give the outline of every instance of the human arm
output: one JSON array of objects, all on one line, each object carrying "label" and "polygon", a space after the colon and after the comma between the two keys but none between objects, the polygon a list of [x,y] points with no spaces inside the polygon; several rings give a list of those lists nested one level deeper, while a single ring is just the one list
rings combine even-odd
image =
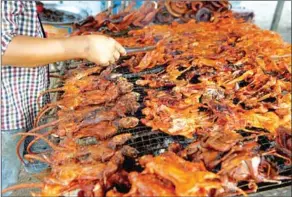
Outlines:
[{"label": "human arm", "polygon": [[117,42],[113,39],[105,36],[97,35],[89,35],[87,36],[83,36],[55,39],[46,39],[33,37],[23,36],[15,36],[9,44],[5,52],[2,56],[2,64],[7,65],[27,67],[34,67],[50,63],[72,59],[80,58],[88,60],[104,66],[114,63],[120,56],[126,54],[125,49]]},{"label": "human arm", "polygon": [[[45,39],[37,37],[38,19],[34,10],[35,6],[32,1],[1,1],[1,45],[2,65],[6,65],[28,67],[34,67],[58,61],[62,61],[70,59],[80,58],[87,59],[101,65],[106,65],[114,62],[115,59],[118,59],[120,53],[123,55],[125,51],[122,46],[111,38],[99,35],[92,35],[59,39]],[[31,37],[24,35],[30,35]]]}]

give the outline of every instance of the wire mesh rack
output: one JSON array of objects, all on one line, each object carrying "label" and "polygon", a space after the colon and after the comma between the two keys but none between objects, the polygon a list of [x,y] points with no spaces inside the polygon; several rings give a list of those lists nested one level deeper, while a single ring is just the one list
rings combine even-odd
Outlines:
[{"label": "wire mesh rack", "polygon": [[[138,151],[138,156],[142,156],[148,154],[158,155],[159,154],[165,152],[171,143],[176,142],[180,144],[184,147],[193,142],[196,138],[190,139],[186,138],[182,136],[171,136],[165,133],[158,131],[152,131],[152,128],[146,126],[140,123],[134,128],[128,129],[120,129],[117,134],[126,133],[132,133],[132,138],[126,143]],[[114,70],[115,73],[119,73],[130,82],[134,84],[134,91],[140,94],[138,102],[140,103],[140,107],[136,113],[135,112],[135,117],[140,119],[144,117],[142,110],[144,106],[143,102],[146,95],[147,87],[138,86],[134,83],[145,74],[152,74],[161,72],[165,69],[165,65],[160,65],[150,69],[144,70],[143,72],[137,73],[133,73],[126,67],[119,67]],[[280,183],[258,183],[258,192],[262,192],[281,188],[287,186],[291,186],[292,180],[285,180]],[[287,176],[292,176],[292,167],[284,165],[284,159],[274,158],[273,156],[269,156],[269,158],[273,163],[280,173],[280,175]],[[266,136],[260,136],[258,140],[261,150],[267,150],[275,146],[274,142],[269,140]],[[239,184],[240,189],[248,189],[248,183],[244,182]],[[251,134],[242,131],[238,131],[241,135],[246,136]],[[169,86],[156,89],[159,90],[169,90]]]},{"label": "wire mesh rack", "polygon": [[148,74],[153,74],[161,72],[165,70],[165,65],[158,65],[153,68],[149,68],[137,73],[133,73],[127,68],[129,67],[119,67],[114,70],[114,72],[117,72],[123,74],[123,77],[129,79],[127,80],[131,82],[133,81],[137,81],[135,80],[140,79],[141,76]]},{"label": "wire mesh rack", "polygon": [[[277,183],[278,182],[270,183],[267,182],[263,183],[258,183],[258,188],[257,192],[262,192],[267,191],[284,187],[292,185],[292,180],[290,179],[288,180],[282,180],[281,182]],[[279,171],[281,176],[291,176],[292,172],[292,170],[291,166],[285,166],[283,165]],[[239,184],[239,188],[244,189],[248,189],[248,183],[244,182],[240,183]]]},{"label": "wire mesh rack", "polygon": [[[150,154],[157,155],[166,151],[168,147],[171,143],[176,142],[182,145],[183,147],[186,146],[196,139],[189,139],[182,136],[171,136],[165,133],[158,131],[154,131],[149,127],[147,127],[140,123],[139,125],[134,128],[130,129],[122,129],[117,133],[131,133],[133,136],[131,140],[129,140],[127,144],[138,150],[140,156]],[[158,73],[164,70],[164,65],[149,69],[139,73],[132,74],[126,67],[120,67],[114,71],[120,73],[130,82],[134,83],[134,87],[134,91],[140,94],[139,102],[142,107],[136,112],[135,116],[139,118],[143,118],[143,115],[141,111],[143,107],[143,101],[146,95],[146,91],[147,88],[136,85],[135,82],[143,76],[143,75],[148,74]],[[292,167],[284,164],[285,160],[272,156],[268,156],[278,170],[282,176],[292,176]],[[262,192],[288,186],[292,184],[292,179],[288,180],[284,180],[279,183],[258,183],[258,192]],[[274,142],[269,140],[266,136],[259,136],[258,141],[261,150],[267,150],[275,146]],[[238,185],[242,189],[248,189],[248,183],[243,182]],[[241,135],[246,136],[251,134],[242,131],[238,131]],[[162,87],[158,90],[168,90],[169,88]]]},{"label": "wire mesh rack", "polygon": [[192,139],[187,139],[181,136],[171,136],[161,132],[157,131],[152,131],[151,128],[144,126],[140,124],[136,128],[124,130],[123,130],[118,133],[132,133],[133,137],[128,141],[128,145],[132,146],[134,148],[138,151],[140,156],[147,154],[150,154],[157,155],[165,151],[171,143],[176,142],[177,142],[184,146],[192,142],[194,140]]}]

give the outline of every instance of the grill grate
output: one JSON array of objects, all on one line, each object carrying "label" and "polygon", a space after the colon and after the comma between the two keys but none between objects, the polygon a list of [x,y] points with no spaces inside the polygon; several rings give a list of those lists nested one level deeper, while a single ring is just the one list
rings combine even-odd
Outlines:
[{"label": "grill grate", "polygon": [[[130,129],[119,130],[121,131],[118,133],[132,133],[133,135],[132,139],[128,141],[128,145],[132,146],[134,148],[139,152],[138,156],[148,155],[146,154],[158,155],[166,151],[169,145],[174,142],[178,142],[184,147],[191,143],[195,139],[188,139],[181,136],[171,136],[161,132],[157,131],[151,131],[151,128],[144,126],[140,124],[137,127]],[[276,189],[283,187],[288,186],[292,184],[292,179],[288,180],[284,180],[279,183],[259,183],[257,192],[261,192]],[[292,172],[291,166],[285,166],[283,159],[276,159],[274,164],[279,171],[281,176],[291,176]],[[263,146],[271,146],[272,143],[266,139],[260,140],[259,138],[259,143]],[[244,182],[239,183],[239,188],[247,190],[248,188],[248,183]]]},{"label": "grill grate", "polygon": [[[177,142],[184,146],[189,144],[195,139],[188,139],[184,137],[180,136],[171,136],[165,133],[157,131],[152,131],[152,129],[143,125],[140,123],[137,127],[130,129],[122,129],[117,133],[132,133],[133,135],[132,139],[128,141],[127,144],[138,150],[140,156],[150,154],[157,155],[166,151],[169,145],[173,142]],[[131,81],[134,85],[134,91],[140,94],[139,102],[141,106],[135,115],[138,118],[143,118],[143,115],[141,111],[143,107],[143,101],[146,95],[145,88],[137,85],[135,83],[142,75],[152,73],[156,73],[161,72],[164,68],[164,66],[159,66],[148,70],[142,73],[138,73],[132,74],[127,68],[123,67],[116,69],[116,72],[123,74],[123,77],[127,78],[130,83]],[[291,176],[292,172],[292,166],[284,166],[284,160],[273,156],[267,156],[275,167],[276,166],[282,176]],[[283,187],[288,186],[292,184],[292,179],[288,180],[283,180],[280,184],[276,183],[262,183],[258,184],[258,192],[261,192]],[[261,150],[267,150],[275,146],[275,143],[271,141],[265,136],[259,136],[258,140]],[[248,183],[239,183],[239,187],[242,189],[248,189]],[[243,131],[239,131],[240,135],[246,136],[251,135]],[[158,89],[159,90],[170,90],[166,86]]]},{"label": "grill grate", "polygon": [[178,136],[171,136],[161,132],[156,131],[152,131],[148,128],[146,127],[142,127],[135,131],[137,132],[133,135],[133,137],[128,143],[128,145],[132,146],[138,150],[140,156],[147,154],[150,154],[157,155],[165,151],[171,143],[175,142],[179,142],[180,144],[185,145],[189,144],[192,140],[185,139],[184,137]]},{"label": "grill grate", "polygon": [[122,76],[128,79],[132,79],[135,78],[137,79],[142,76],[148,74],[153,74],[161,72],[165,70],[165,65],[158,65],[153,68],[149,68],[144,70],[144,71],[136,73],[132,73],[128,68],[129,67],[119,67],[114,70],[114,72],[120,73],[124,75]]},{"label": "grill grate", "polygon": [[[171,136],[162,132],[156,131],[152,131],[152,129],[140,123],[139,125],[134,128],[130,129],[120,129],[118,134],[123,133],[129,133],[133,134],[132,140],[129,140],[127,144],[138,150],[140,156],[147,154],[152,154],[157,155],[165,151],[171,143],[175,142],[179,142],[183,146],[188,144],[194,141],[181,136]],[[135,116],[140,119],[144,117],[141,111],[144,105],[143,102],[146,95],[147,97],[146,89],[145,87],[139,86],[134,83],[145,74],[152,74],[160,72],[164,70],[165,65],[161,65],[155,67],[151,69],[146,69],[145,71],[138,73],[131,73],[128,68],[124,67],[120,67],[115,70],[115,72],[121,73],[128,81],[134,84],[134,91],[140,94],[139,100],[138,101],[141,105],[140,109],[136,112]],[[162,90],[163,88],[159,88]]]},{"label": "grill grate", "polygon": [[[256,192],[261,192],[283,187],[287,186],[291,186],[292,182],[291,178],[290,180],[284,180],[280,182],[282,183],[259,183],[258,186],[258,191]],[[292,172],[292,170],[291,166],[282,167],[282,170],[279,171],[281,176],[291,176]],[[239,188],[244,189],[248,189],[248,183],[244,182],[246,183],[239,183]]]},{"label": "grill grate", "polygon": [[[188,139],[184,137],[180,136],[171,136],[165,133],[157,131],[152,131],[151,127],[147,127],[140,123],[135,128],[127,129],[120,129],[117,134],[126,133],[130,133],[134,136],[126,143],[139,151],[138,156],[142,156],[148,154],[157,155],[166,151],[169,145],[173,142],[179,142],[182,146],[186,146],[191,143],[195,139]],[[138,101],[141,106],[137,112],[135,113],[135,117],[140,119],[144,117],[141,110],[143,109],[143,101],[146,95],[146,88],[136,85],[135,82],[142,76],[146,74],[162,72],[166,66],[161,65],[154,68],[138,73],[131,73],[127,67],[119,67],[115,69],[115,72],[123,74],[123,77],[127,78],[128,81],[134,84],[134,91],[140,94],[139,100]],[[292,170],[291,166],[284,166],[284,160],[273,156],[266,156],[277,168],[282,176],[292,176]],[[258,184],[258,192],[266,191],[287,186],[292,184],[292,179],[282,181],[281,184],[275,183],[262,183]],[[275,146],[274,142],[271,142],[266,136],[262,136],[257,139],[260,144],[260,150],[266,150]],[[248,189],[248,184],[243,182],[238,184],[241,189]],[[241,135],[246,136],[251,135],[243,131],[238,131]],[[162,87],[157,90],[169,90],[169,87]]]}]

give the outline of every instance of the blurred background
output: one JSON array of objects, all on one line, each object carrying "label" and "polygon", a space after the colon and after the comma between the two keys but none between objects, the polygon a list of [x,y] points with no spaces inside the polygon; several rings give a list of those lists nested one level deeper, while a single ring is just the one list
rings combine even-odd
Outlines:
[{"label": "blurred background", "polygon": [[[254,23],[260,27],[269,30],[273,30],[281,34],[284,40],[291,43],[291,1],[230,1],[232,5],[233,9],[245,9],[253,12],[255,16],[254,19]],[[125,4],[129,3],[129,1],[121,1],[116,0],[108,1],[104,1],[99,1],[41,1],[42,3],[47,4],[62,4],[66,5],[75,6],[86,10],[89,15],[94,15],[106,9],[110,6],[114,6],[113,13],[118,13],[122,9]],[[275,14],[280,15],[278,24],[274,24],[274,29],[273,26],[273,19]],[[137,8],[142,5],[143,1],[139,0],[136,0],[136,6]],[[279,2],[282,4],[276,13],[276,8]]]}]

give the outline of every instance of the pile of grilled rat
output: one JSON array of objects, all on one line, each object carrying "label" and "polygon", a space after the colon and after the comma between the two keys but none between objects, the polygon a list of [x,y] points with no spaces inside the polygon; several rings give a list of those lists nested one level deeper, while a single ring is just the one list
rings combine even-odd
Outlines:
[{"label": "pile of grilled rat", "polygon": [[[33,134],[40,128],[53,125],[51,132],[63,138],[59,144],[50,144],[54,150],[50,155],[33,153],[26,155],[26,159],[36,159],[50,163],[53,172],[40,184],[30,186],[41,187],[41,192],[35,196],[60,196],[75,191],[77,196],[220,196],[244,194],[257,191],[257,183],[273,182],[277,183],[290,177],[279,175],[280,170],[273,160],[282,160],[287,167],[291,164],[291,45],[284,42],[278,34],[258,28],[254,25],[235,18],[231,12],[225,12],[210,23],[197,23],[191,20],[186,24],[173,23],[169,25],[154,25],[129,32],[129,37],[117,39],[125,46],[137,46],[156,45],[155,51],[133,54],[119,65],[127,67],[133,72],[138,72],[161,65],[166,69],[159,73],[145,75],[135,83],[148,89],[144,102],[145,106],[142,110],[145,117],[140,121],[153,129],[173,135],[181,135],[194,141],[184,148],[178,143],[171,144],[166,152],[159,155],[145,155],[136,159],[142,169],[130,169],[125,162],[126,157],[133,158],[137,157],[137,151],[132,147],[124,144],[130,138],[130,134],[115,135],[118,129],[135,127],[139,122],[133,117],[126,117],[127,113],[138,110],[137,95],[132,92],[132,86],[124,79],[118,78],[111,74],[110,69],[103,71],[100,75],[88,74],[101,72],[99,67],[77,70],[69,74],[62,88],[55,90],[64,92],[62,99],[45,107],[36,120],[36,128],[23,136],[32,135],[44,140],[46,134]],[[46,111],[58,107],[57,120],[44,126],[38,126],[38,122]],[[86,137],[93,136],[95,140],[91,145],[80,143]],[[264,147],[261,143],[262,138],[271,141],[270,146]],[[243,182],[247,182],[248,187],[244,189],[239,186]],[[29,185],[13,186],[8,190],[21,188]],[[132,99],[127,98],[121,103],[122,97],[130,94]],[[168,90],[154,89],[167,86]],[[128,100],[132,101],[121,107],[119,107]]]},{"label": "pile of grilled rat", "polygon": [[151,1],[145,1],[141,7],[137,9],[134,9],[135,1],[130,2],[129,6],[128,6],[117,14],[111,15],[112,9],[111,7],[103,12],[99,13],[95,16],[90,16],[80,24],[74,24],[76,31],[71,35],[83,35],[101,32],[108,33],[114,33],[120,34],[128,31],[133,28],[139,28],[143,27],[152,23],[159,24],[169,24],[175,21],[181,22],[182,23],[187,22],[192,19],[199,21],[210,21],[214,20],[214,15],[223,13],[224,12],[230,10],[231,7],[228,1],[224,0],[218,1],[181,1],[181,2],[169,0],[162,0],[157,2]]},{"label": "pile of grilled rat", "polygon": [[[157,37],[156,50],[150,52],[135,54],[129,59],[124,61],[123,65],[129,67],[131,71],[136,72],[159,65],[164,66],[165,70],[155,74],[144,74],[141,79],[136,81],[136,85],[152,88],[168,87],[168,90],[152,89],[147,90],[148,95],[144,101],[146,106],[143,110],[145,117],[141,121],[155,130],[158,129],[172,135],[181,135],[191,138],[194,134],[203,133],[219,130],[236,130],[252,128],[264,129],[272,135],[276,134],[276,129],[280,127],[291,129],[291,45],[284,42],[280,36],[273,32],[262,30],[253,24],[236,19],[230,12],[221,15],[215,23],[198,23],[194,21],[184,24],[173,24],[169,26],[151,26],[129,32],[133,37],[129,38],[128,46],[133,44],[135,39],[139,42],[154,42]],[[126,38],[123,44],[127,45]]]},{"label": "pile of grilled rat", "polygon": [[[155,74],[145,74],[135,84],[146,88],[147,95],[144,99],[144,107],[141,112],[146,116],[140,121],[155,131],[161,131],[171,135],[179,135],[195,140],[189,146],[177,148],[176,155],[194,163],[201,163],[208,171],[217,174],[208,180],[213,182],[196,185],[204,176],[199,177],[192,183],[191,178],[184,180],[181,176],[186,177],[190,170],[181,173],[174,167],[175,161],[167,161],[169,168],[165,166],[159,168],[159,163],[168,160],[164,157],[172,157],[166,153],[141,163],[146,169],[140,174],[130,175],[130,181],[134,186],[127,195],[111,190],[110,195],[140,196],[149,195],[156,195],[150,192],[161,190],[166,196],[171,195],[217,196],[232,194],[244,194],[257,191],[257,183],[266,182],[277,182],[283,179],[291,179],[291,177],[279,176],[279,168],[270,160],[283,160],[286,166],[291,166],[291,125],[291,45],[284,42],[277,33],[260,29],[255,25],[236,18],[231,11],[220,15],[211,23],[198,23],[192,20],[185,24],[173,23],[169,25],[153,25],[129,32],[130,37],[121,39],[122,43],[127,46],[133,46],[137,43],[147,45],[156,45],[156,50],[137,54],[121,63],[132,71],[138,73],[146,69],[162,66],[165,70]],[[163,190],[159,189],[145,190],[145,185],[152,181],[158,185],[165,185]],[[248,182],[248,189],[244,190],[238,189],[238,183]],[[262,143],[264,138],[273,145],[265,149]],[[212,187],[214,181],[220,185]],[[184,190],[179,190],[180,186],[185,186]],[[184,181],[178,184],[177,180]],[[203,184],[207,187],[200,188]],[[158,196],[163,194],[156,192]]]},{"label": "pile of grilled rat", "polygon": [[[31,187],[41,188],[41,193],[32,193],[33,196],[60,196],[68,192],[78,190],[80,195],[89,196],[101,196],[116,184],[120,183],[124,184],[124,178],[127,174],[122,167],[126,157],[136,158],[138,152],[133,148],[124,144],[131,138],[131,133],[118,134],[119,128],[133,128],[138,124],[139,120],[132,116],[140,106],[137,101],[139,97],[138,93],[133,92],[133,84],[129,83],[126,79],[111,73],[112,67],[104,69],[95,65],[87,68],[83,66],[74,70],[70,70],[64,78],[63,86],[60,88],[49,90],[40,95],[39,99],[46,93],[50,92],[63,91],[62,96],[58,101],[48,104],[42,108],[35,121],[35,128],[26,133],[19,133],[22,137],[17,146],[17,151],[19,159],[23,161],[23,159],[19,153],[20,146],[27,136],[34,136],[35,138],[27,147],[28,154],[24,154],[24,158],[29,161],[37,160],[48,163],[51,168],[50,174],[44,178],[43,183],[16,185],[7,190]],[[31,145],[41,139],[48,143],[53,150],[49,152],[45,152],[35,153],[30,150]],[[55,119],[39,127],[39,123],[45,114],[53,109],[57,109]],[[59,142],[56,145],[47,138],[52,135],[59,138]],[[45,128],[50,128],[47,132],[43,133],[38,132]]]}]

